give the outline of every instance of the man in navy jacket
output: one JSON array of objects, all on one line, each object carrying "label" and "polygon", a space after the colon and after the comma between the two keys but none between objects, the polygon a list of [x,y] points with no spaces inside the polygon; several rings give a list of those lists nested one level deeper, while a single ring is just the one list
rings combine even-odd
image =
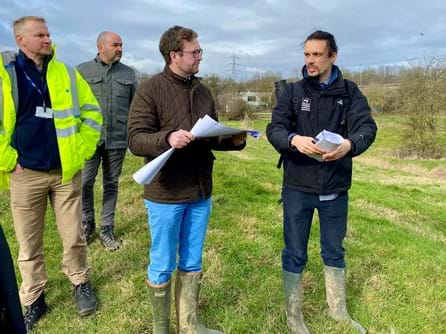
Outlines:
[{"label": "man in navy jacket", "polygon": [[[341,71],[334,64],[337,58],[337,46],[333,35],[323,31],[316,31],[308,36],[304,43],[304,56],[303,79],[295,83],[289,84],[281,94],[273,111],[271,123],[267,126],[267,135],[270,142],[281,155],[284,171],[282,195],[284,215],[284,236],[285,246],[282,255],[283,278],[286,300],[287,324],[292,333],[309,333],[302,316],[301,307],[302,299],[301,276],[307,261],[307,247],[314,209],[318,210],[320,225],[321,254],[324,264],[327,299],[331,317],[338,321],[346,321],[360,333],[366,333],[365,328],[349,316],[346,306],[345,267],[343,240],[346,234],[348,203],[348,190],[351,186],[352,168],[352,158],[364,152],[374,141],[377,129],[366,98],[354,83],[343,79]],[[315,138],[321,130],[327,130],[343,136],[343,141],[334,151],[326,152],[316,145]],[[313,159],[314,154],[320,159]]]}]

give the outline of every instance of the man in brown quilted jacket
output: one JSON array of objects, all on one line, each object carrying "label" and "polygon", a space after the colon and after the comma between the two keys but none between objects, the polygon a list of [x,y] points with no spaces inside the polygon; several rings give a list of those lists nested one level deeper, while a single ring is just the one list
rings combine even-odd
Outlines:
[{"label": "man in brown quilted jacket", "polygon": [[211,150],[240,150],[245,146],[246,134],[225,138],[195,138],[189,131],[198,119],[206,115],[218,119],[210,90],[194,75],[198,73],[203,53],[197,38],[197,33],[190,29],[174,25],[161,36],[159,48],[166,63],[164,70],[139,86],[132,103],[129,116],[129,147],[133,154],[145,157],[146,163],[172,147],[176,150],[152,182],[144,187],[144,201],[148,214],[151,239],[150,258],[147,281],[150,291],[153,313],[153,334],[169,334],[170,320],[171,278],[173,272],[177,269],[175,289],[175,298],[178,329],[178,333],[199,334],[222,333],[218,331],[208,329],[199,323],[197,315],[199,291],[202,268],[202,255],[207,226],[211,210],[212,172],[214,157]]}]

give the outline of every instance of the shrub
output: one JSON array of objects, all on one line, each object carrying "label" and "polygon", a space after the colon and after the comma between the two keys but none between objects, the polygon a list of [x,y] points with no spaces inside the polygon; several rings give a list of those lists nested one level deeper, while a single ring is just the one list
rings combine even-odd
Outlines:
[{"label": "shrub", "polygon": [[398,97],[398,90],[396,86],[386,86],[379,84],[371,84],[364,89],[364,93],[367,97],[369,104],[373,111],[378,112],[392,113],[396,113],[400,110],[400,105]]},{"label": "shrub", "polygon": [[446,96],[444,90],[446,82],[444,66],[436,61],[437,58],[430,58],[424,66],[420,66],[412,64],[411,68],[403,74],[401,84],[399,91],[399,98],[403,112],[407,113],[408,117],[403,134],[404,145],[400,150],[401,156],[413,156],[421,158],[439,158],[443,156],[444,151],[439,142],[437,131],[439,113],[443,109],[446,102]]}]

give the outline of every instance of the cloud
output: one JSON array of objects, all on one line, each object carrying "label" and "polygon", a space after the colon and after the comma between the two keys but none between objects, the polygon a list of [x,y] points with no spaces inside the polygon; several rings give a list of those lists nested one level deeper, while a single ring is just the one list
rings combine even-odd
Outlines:
[{"label": "cloud", "polygon": [[247,76],[256,71],[279,71],[285,76],[293,75],[299,71],[303,63],[301,44],[309,33],[317,29],[327,30],[335,35],[339,48],[338,64],[350,69],[400,63],[409,58],[422,58],[427,51],[435,50],[440,54],[446,54],[443,38],[446,34],[444,19],[446,2],[438,0],[432,0],[428,4],[413,0],[396,0],[391,2],[382,0],[328,0],[324,2],[313,0],[298,1],[290,0],[227,0],[223,2],[215,0],[133,0],[124,4],[119,0],[76,1],[60,0],[52,2],[45,0],[3,0],[4,4],[0,10],[0,49],[16,48],[10,25],[13,19],[25,15],[41,15],[47,19],[53,41],[58,45],[59,58],[71,64],[76,64],[93,58],[96,53],[96,37],[99,32],[105,30],[117,31],[124,39],[124,61],[139,70],[152,73],[164,65],[158,50],[159,38],[166,29],[176,24],[192,28],[198,32],[200,42],[205,51],[200,75],[211,73],[226,76],[232,72],[232,54],[237,55],[237,68],[240,77]]}]

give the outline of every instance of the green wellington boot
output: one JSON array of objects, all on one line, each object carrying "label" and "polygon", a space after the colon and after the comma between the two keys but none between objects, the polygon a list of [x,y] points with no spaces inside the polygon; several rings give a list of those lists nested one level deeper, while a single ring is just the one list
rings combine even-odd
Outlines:
[{"label": "green wellington boot", "polygon": [[346,279],[345,268],[340,268],[324,266],[326,291],[327,302],[329,306],[329,315],[336,321],[345,321],[360,334],[366,334],[367,330],[359,323],[351,318],[347,310],[346,303]]},{"label": "green wellington boot", "polygon": [[301,311],[301,307],[303,299],[303,294],[301,284],[301,278],[302,274],[293,273],[283,270],[283,282],[285,294],[285,308],[287,321],[287,325],[289,329],[292,334],[310,334],[310,333],[304,322],[303,315]]},{"label": "green wellington boot", "polygon": [[171,280],[163,284],[159,285],[152,285],[151,283],[147,282],[150,289],[150,298],[152,307],[153,323],[153,334],[170,334],[170,318],[171,296]]},{"label": "green wellington boot", "polygon": [[176,276],[175,297],[176,311],[177,315],[178,329],[177,334],[223,334],[222,332],[215,330],[205,328],[202,324],[199,323],[197,312],[198,310],[198,303],[202,272],[188,273],[178,271]]}]

